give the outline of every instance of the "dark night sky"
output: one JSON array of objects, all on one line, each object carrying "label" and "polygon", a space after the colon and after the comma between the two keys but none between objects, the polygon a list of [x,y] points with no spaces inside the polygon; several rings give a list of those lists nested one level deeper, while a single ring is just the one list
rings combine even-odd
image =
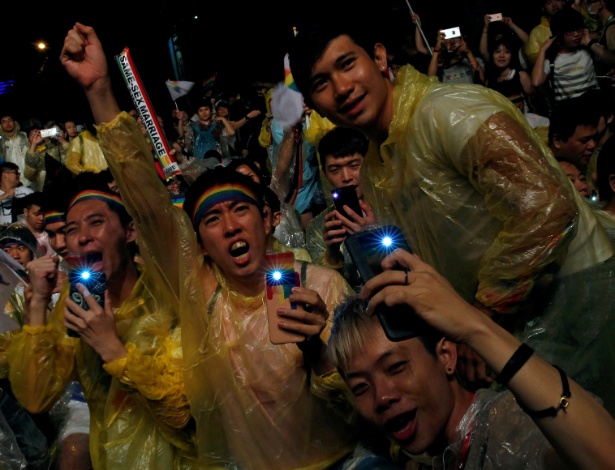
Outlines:
[{"label": "dark night sky", "polygon": [[[113,57],[128,47],[157,114],[167,115],[173,104],[164,83],[166,79],[174,79],[167,43],[172,33],[178,35],[184,56],[186,80],[200,83],[214,72],[218,72],[217,89],[221,91],[238,91],[256,81],[275,83],[283,78],[283,57],[294,26],[298,26],[328,12],[331,4],[339,8],[339,14],[349,14],[356,8],[369,15],[375,28],[382,28],[397,41],[414,31],[406,0],[383,0],[362,2],[339,0],[233,2],[227,1],[207,2],[196,0],[145,2],[141,0],[125,1],[110,0],[87,7],[95,11],[85,12],[80,4],[73,3],[74,11],[60,10],[57,4],[38,5],[13,3],[16,12],[4,11],[1,33],[4,39],[3,52],[0,56],[0,80],[14,79],[15,85],[13,94],[0,95],[0,112],[7,110],[21,121],[30,117],[91,122],[91,117],[81,90],[67,76],[58,60],[64,37],[75,21],[94,26],[105,48],[116,93],[121,106],[130,107],[131,102]],[[502,10],[528,31],[538,21],[541,12],[519,14],[519,2],[512,0],[446,0],[438,2],[421,0],[409,2],[423,20],[423,29],[430,40],[439,27],[467,26],[477,17],[481,22],[483,14]],[[51,46],[46,56],[34,49],[34,43],[42,38]],[[435,7],[438,13],[429,13]]]}]

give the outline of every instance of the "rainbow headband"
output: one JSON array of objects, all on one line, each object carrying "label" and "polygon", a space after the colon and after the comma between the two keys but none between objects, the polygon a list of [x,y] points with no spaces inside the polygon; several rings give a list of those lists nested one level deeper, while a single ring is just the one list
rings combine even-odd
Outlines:
[{"label": "rainbow headband", "polygon": [[204,214],[217,204],[229,201],[244,201],[259,206],[258,198],[254,192],[245,185],[234,183],[227,183],[213,186],[204,192],[197,200],[192,215],[192,220],[195,227],[199,223]]},{"label": "rainbow headband", "polygon": [[99,200],[107,203],[113,206],[119,207],[125,210],[124,206],[121,200],[118,196],[107,193],[102,191],[92,190],[86,190],[77,194],[72,200],[69,205],[69,211],[75,205],[80,202],[87,200]]},{"label": "rainbow headband", "polygon": [[45,224],[51,224],[59,222],[64,222],[65,220],[65,214],[64,212],[56,211],[50,211],[45,213],[44,217],[45,221]]}]

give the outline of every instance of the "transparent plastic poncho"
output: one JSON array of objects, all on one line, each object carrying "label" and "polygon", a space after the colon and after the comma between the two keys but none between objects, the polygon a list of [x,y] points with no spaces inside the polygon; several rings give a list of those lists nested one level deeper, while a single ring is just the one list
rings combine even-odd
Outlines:
[{"label": "transparent plastic poncho", "polygon": [[[164,296],[180,310],[186,394],[197,425],[197,444],[200,468],[295,469],[324,469],[351,451],[354,445],[354,433],[348,422],[348,410],[331,403],[345,404],[343,395],[345,388],[338,374],[320,377],[305,369],[301,352],[295,344],[274,345],[269,342],[264,297],[246,298],[229,289],[216,267],[203,257],[188,215],[170,203],[167,191],[155,172],[149,152],[136,125],[129,115],[123,113],[114,121],[99,128],[99,138],[124,202],[136,223],[141,254],[145,262],[156,263],[159,289],[155,295]],[[315,265],[308,265],[306,286],[318,291],[331,312],[333,307],[348,290],[348,286],[338,273]],[[329,328],[322,333],[325,340]]]},{"label": "transparent plastic poncho", "polygon": [[556,363],[577,381],[604,400],[608,409],[615,410],[615,399],[608,400],[615,382],[615,376],[610,372],[615,365],[615,320],[609,298],[615,297],[615,276],[612,244],[592,210],[572,184],[544,142],[531,128],[519,110],[499,93],[478,85],[442,85],[408,66],[401,69],[393,88],[394,110],[387,140],[379,146],[372,141],[361,171],[363,190],[380,223],[395,223],[401,227],[411,248],[445,277],[470,304],[477,301],[501,314],[503,325],[523,341],[527,341],[545,358]]}]

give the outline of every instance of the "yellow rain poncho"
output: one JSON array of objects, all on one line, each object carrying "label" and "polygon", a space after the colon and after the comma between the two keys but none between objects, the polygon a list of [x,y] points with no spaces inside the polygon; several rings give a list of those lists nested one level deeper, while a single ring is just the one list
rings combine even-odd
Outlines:
[{"label": "yellow rain poncho", "polygon": [[[372,141],[361,171],[363,192],[382,222],[392,222],[400,226],[413,250],[445,276],[465,299],[472,303],[476,300],[502,314],[528,313],[530,306],[525,301],[544,302],[532,312],[539,320],[523,317],[511,327],[522,339],[529,339],[549,360],[553,360],[594,393],[607,392],[598,382],[615,366],[615,321],[603,299],[615,291],[612,269],[613,247],[590,208],[574,188],[545,144],[533,131],[518,109],[498,93],[481,86],[440,84],[408,66],[401,69],[394,86],[394,113],[387,140],[379,147]],[[609,383],[615,386],[615,376],[609,372]],[[582,289],[596,282],[595,289]],[[565,351],[559,349],[562,343],[568,345]]]},{"label": "yellow rain poncho", "polygon": [[163,304],[147,273],[142,273],[130,296],[115,313],[116,331],[129,352],[125,358],[104,365],[97,353],[79,339],[67,336],[63,314],[68,287],[65,287],[47,325],[34,327],[24,326],[23,330],[13,336],[9,352],[10,378],[14,393],[22,404],[32,412],[48,410],[62,396],[69,380],[79,380],[90,411],[90,448],[94,469],[127,470],[174,470],[193,469],[195,455],[190,411],[184,392],[183,367],[180,329],[171,310]]},{"label": "yellow rain poncho", "polygon": [[72,173],[77,174],[86,171],[97,173],[107,168],[107,164],[96,137],[86,130],[81,132],[76,138],[71,141],[67,152],[65,165]]},{"label": "yellow rain poncho", "polygon": [[[183,352],[185,367],[186,392],[197,427],[197,442],[200,468],[215,468],[274,469],[324,469],[350,452],[355,442],[351,428],[331,404],[332,397],[341,397],[344,389],[338,374],[320,377],[305,370],[302,353],[295,344],[275,345],[269,343],[265,296],[246,298],[229,289],[221,273],[202,256],[189,216],[173,205],[151,162],[151,156],[135,122],[123,112],[119,117],[99,129],[99,139],[123,199],[137,226],[141,256],[160,266],[160,294],[173,298],[181,313]],[[333,307],[350,288],[338,273],[316,265],[306,265],[305,286],[317,290],[331,312]],[[327,339],[328,328],[322,338]],[[298,262],[295,269],[302,270]]]}]

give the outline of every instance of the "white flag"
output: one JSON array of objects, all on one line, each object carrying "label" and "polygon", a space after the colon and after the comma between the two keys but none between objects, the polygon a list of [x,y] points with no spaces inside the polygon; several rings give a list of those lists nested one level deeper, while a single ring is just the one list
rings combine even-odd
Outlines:
[{"label": "white flag", "polygon": [[166,83],[168,89],[171,95],[172,100],[175,101],[179,98],[188,94],[194,85],[194,82],[184,81],[177,81],[167,80]]}]

